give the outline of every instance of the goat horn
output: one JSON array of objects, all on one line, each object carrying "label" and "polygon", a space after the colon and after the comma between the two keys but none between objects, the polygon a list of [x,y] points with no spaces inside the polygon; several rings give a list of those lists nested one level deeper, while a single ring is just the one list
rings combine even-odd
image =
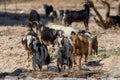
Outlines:
[{"label": "goat horn", "polygon": [[35,24],[39,25],[39,22],[38,21],[34,21],[31,23],[37,23]]}]

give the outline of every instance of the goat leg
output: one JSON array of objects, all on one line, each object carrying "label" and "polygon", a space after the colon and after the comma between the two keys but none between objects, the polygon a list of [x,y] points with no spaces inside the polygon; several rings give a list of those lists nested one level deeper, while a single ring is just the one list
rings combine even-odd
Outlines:
[{"label": "goat leg", "polygon": [[74,59],[74,65],[76,65],[77,64],[75,60],[75,57]]},{"label": "goat leg", "polygon": [[57,66],[60,73],[61,71],[61,70],[59,66],[59,63],[57,63]]},{"label": "goat leg", "polygon": [[88,32],[89,31],[88,22],[89,21],[84,21],[85,28]]},{"label": "goat leg", "polygon": [[42,70],[42,64],[40,65],[39,63],[38,66],[40,70],[41,72]]},{"label": "goat leg", "polygon": [[79,70],[81,67],[81,62],[82,56],[80,56],[79,61]]},{"label": "goat leg", "polygon": [[37,55],[33,54],[33,64],[32,62],[33,66],[33,69],[36,70],[36,56]]},{"label": "goat leg", "polygon": [[87,63],[87,59],[88,53],[85,53],[85,65]]},{"label": "goat leg", "polygon": [[26,65],[28,69],[30,65],[29,64],[29,51],[27,54],[27,64]]},{"label": "goat leg", "polygon": [[69,69],[72,68],[72,61],[70,57],[69,59],[69,63],[68,66],[69,64]]},{"label": "goat leg", "polygon": [[28,51],[27,55],[27,59],[29,59],[29,55],[30,53]]}]

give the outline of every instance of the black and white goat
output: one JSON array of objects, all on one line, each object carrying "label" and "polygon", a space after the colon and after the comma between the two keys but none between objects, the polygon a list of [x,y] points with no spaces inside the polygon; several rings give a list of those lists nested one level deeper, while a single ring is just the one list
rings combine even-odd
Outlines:
[{"label": "black and white goat", "polygon": [[50,62],[50,56],[48,52],[47,46],[43,43],[42,43],[38,40],[33,40],[30,45],[33,50],[34,54],[33,55],[33,66],[34,70],[36,70],[36,66],[37,64],[41,72],[42,68],[42,65],[47,65],[47,69]]},{"label": "black and white goat", "polygon": [[[65,68],[65,64],[66,65],[70,68],[68,69],[72,68],[72,53],[73,49],[71,44],[68,38],[66,37],[62,37],[61,40],[58,41],[58,43],[59,47],[57,57],[57,66],[60,72],[63,67]],[[59,45],[60,43],[62,46]],[[60,39],[59,37],[58,39]],[[59,41],[60,41],[60,42],[59,43]]]},{"label": "black and white goat", "polygon": [[52,22],[57,21],[62,21],[63,20],[64,12],[66,11],[62,10],[55,10],[51,12],[49,16],[51,18]]},{"label": "black and white goat", "polygon": [[66,10],[64,17],[63,21],[64,19],[64,24],[68,25],[68,26],[72,24],[72,22],[78,22],[83,21],[85,26],[85,29],[88,30],[89,30],[88,26],[90,14],[89,15],[90,11],[90,7],[93,7],[93,4],[89,1],[84,4],[85,9],[78,11],[76,11]]},{"label": "black and white goat", "polygon": [[50,13],[54,10],[52,5],[50,5],[44,4],[43,7],[44,5],[45,13],[46,17],[48,17]]},{"label": "black and white goat", "polygon": [[23,36],[21,40],[23,46],[24,46],[27,51],[27,68],[29,65],[29,61],[30,55],[33,55],[33,50],[30,45],[30,43],[34,40],[39,40],[39,37],[38,39],[37,34],[32,30],[34,29],[30,29],[28,33],[26,34],[28,35]]},{"label": "black and white goat", "polygon": [[58,37],[56,36],[60,36],[62,31],[61,30],[57,30],[47,27],[43,25],[42,27],[41,25],[41,39],[44,41],[48,43],[48,46],[50,44],[54,45],[54,40]]},{"label": "black and white goat", "polygon": [[[31,29],[30,30],[27,35],[25,35],[22,39],[22,43],[27,51],[28,51],[28,59],[30,54],[33,56],[33,63],[32,61],[34,70],[36,70],[36,63],[40,69],[41,70],[42,70],[42,66],[43,64],[48,65],[50,62],[50,57],[48,53],[47,46],[43,44],[43,43],[39,41],[39,38],[38,38],[36,33]],[[29,64],[29,59],[27,62],[27,67]]]}]

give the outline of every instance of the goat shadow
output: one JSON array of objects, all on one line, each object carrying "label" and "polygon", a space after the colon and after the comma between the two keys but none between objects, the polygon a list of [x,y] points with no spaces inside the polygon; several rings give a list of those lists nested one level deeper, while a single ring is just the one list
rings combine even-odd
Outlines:
[{"label": "goat shadow", "polygon": [[[4,12],[0,12],[0,26],[14,26],[18,25],[27,26],[28,22],[29,14],[25,13],[16,13]],[[50,18],[46,17],[45,14],[40,14],[42,24],[46,25],[50,22]]]},{"label": "goat shadow", "polygon": [[103,60],[101,59],[99,60],[94,61],[90,61],[85,65],[88,66],[101,66],[103,65],[99,63]]},{"label": "goat shadow", "polygon": [[[91,71],[88,67],[98,67],[104,65],[100,63],[102,61],[102,59],[99,60],[96,60],[96,61],[90,61],[85,64],[86,65],[86,67],[82,68],[79,69],[83,71]],[[89,66],[87,67],[87,66]]]},{"label": "goat shadow", "polygon": [[[5,78],[7,76],[20,76],[20,74],[22,74],[34,72],[34,70],[30,70],[23,68],[18,68],[12,72],[1,72],[0,75],[0,80]],[[44,69],[41,71],[39,72],[49,72],[47,71],[55,72],[59,72],[58,68],[55,66],[48,66],[48,70]],[[37,71],[39,71],[38,69]]]},{"label": "goat shadow", "polygon": [[1,72],[0,75],[0,79],[5,78],[5,76],[18,76],[22,73],[31,72],[27,69],[23,68],[19,68],[14,71],[12,72]]}]

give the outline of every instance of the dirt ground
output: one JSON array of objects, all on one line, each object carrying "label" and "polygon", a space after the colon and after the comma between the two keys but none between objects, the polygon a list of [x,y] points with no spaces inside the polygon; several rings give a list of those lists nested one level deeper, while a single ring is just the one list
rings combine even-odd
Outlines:
[{"label": "dirt ground", "polygon": [[[67,1],[65,2],[62,0],[61,0],[60,4],[56,5],[58,0],[53,0],[53,2],[50,1],[52,0],[35,0],[33,5],[32,6],[33,2],[20,3],[17,4],[19,9],[16,13],[19,15],[20,15],[20,18],[13,16],[12,17],[9,15],[5,16],[1,14],[4,10],[3,5],[0,5],[0,71],[1,73],[5,72],[9,72],[9,73],[13,72],[17,69],[22,68],[27,69],[26,64],[27,59],[26,56],[27,51],[24,48],[21,43],[21,40],[22,36],[26,34],[28,29],[27,26],[28,15],[31,9],[36,9],[40,14],[44,14],[44,10],[41,6],[45,3],[52,4],[57,9],[65,9],[69,8],[76,9],[82,9],[82,5],[83,3],[81,1],[79,2],[72,0],[69,3],[69,0],[65,0]],[[65,77],[89,77],[93,77],[97,78],[106,76],[110,76],[118,78],[120,78],[120,34],[120,28],[114,29],[109,29],[105,30],[98,26],[94,21],[93,16],[92,18],[91,16],[89,25],[90,31],[93,35],[97,35],[98,36],[99,48],[99,53],[97,57],[93,56],[89,56],[87,65],[83,65],[81,70],[78,71],[76,67],[74,67],[74,69],[70,71],[66,71],[59,73],[52,71],[54,72],[48,71],[50,72],[38,72],[40,71],[35,72],[25,73],[24,75],[22,74],[19,76],[31,75],[37,77],[60,77],[60,76]],[[12,15],[16,14],[15,13],[14,11],[15,7],[15,4],[9,4],[7,5],[8,13]],[[73,22],[72,27],[79,29],[84,29],[84,25],[81,23],[74,23]],[[98,9],[102,16],[105,16],[105,12],[106,13],[104,8],[100,9]],[[116,14],[116,9],[112,9],[111,12],[112,16]],[[55,63],[51,63],[50,66],[56,66],[56,64]],[[101,7],[102,5],[99,3],[94,4]],[[96,15],[92,9],[91,12],[91,13],[95,15]],[[32,66],[29,67],[32,69]],[[25,14],[23,15],[21,16],[21,14]]]}]

